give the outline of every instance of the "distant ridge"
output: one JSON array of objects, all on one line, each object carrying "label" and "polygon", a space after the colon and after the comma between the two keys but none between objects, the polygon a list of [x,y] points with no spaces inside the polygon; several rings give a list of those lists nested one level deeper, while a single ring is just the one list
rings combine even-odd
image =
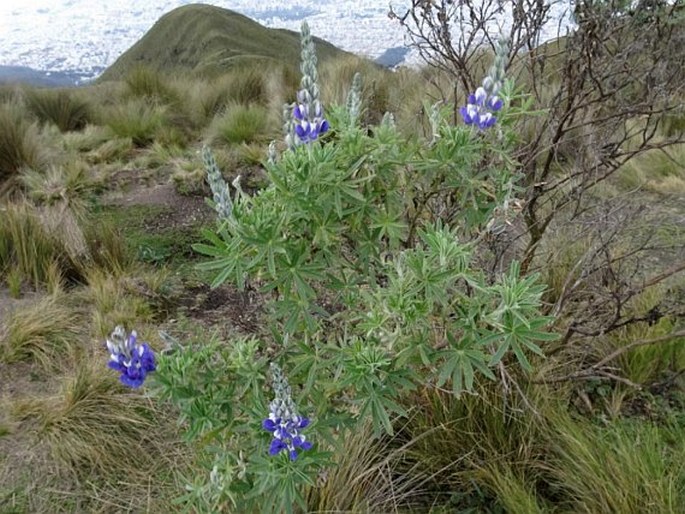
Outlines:
[{"label": "distant ridge", "polygon": [[85,73],[56,71],[50,72],[38,70],[22,66],[12,66],[0,65],[0,84],[23,84],[41,87],[71,87],[85,84],[91,77]]},{"label": "distant ridge", "polygon": [[[287,30],[267,28],[245,16],[227,9],[201,4],[191,4],[174,9],[160,18],[150,30],[103,73],[100,80],[116,80],[127,74],[132,69],[141,65],[167,71],[181,70],[198,72],[211,75],[232,67],[246,60],[265,59],[295,66],[299,63],[300,49],[299,33]],[[321,39],[315,37],[317,54],[320,61],[346,55],[344,51]]]}]

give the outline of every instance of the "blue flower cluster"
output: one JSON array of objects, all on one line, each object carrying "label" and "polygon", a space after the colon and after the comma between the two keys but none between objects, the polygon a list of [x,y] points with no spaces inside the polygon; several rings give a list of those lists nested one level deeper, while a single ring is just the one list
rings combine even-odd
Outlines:
[{"label": "blue flower cluster", "polygon": [[501,109],[504,101],[494,94],[489,94],[484,87],[479,87],[474,94],[469,95],[466,107],[461,107],[460,111],[465,123],[469,125],[473,124],[481,130],[487,129],[495,124],[497,120],[496,116],[493,114]]},{"label": "blue flower cluster", "polygon": [[312,448],[312,444],[299,432],[310,424],[309,419],[298,415],[292,397],[292,392],[286,378],[278,365],[272,362],[271,367],[272,381],[275,397],[270,404],[268,417],[264,419],[262,425],[264,429],[272,433],[273,438],[270,445],[269,454],[273,456],[283,451],[287,451],[291,460],[295,460],[298,455],[297,450],[307,450]]},{"label": "blue flower cluster", "polygon": [[295,128],[295,132],[302,143],[309,143],[314,141],[322,134],[328,131],[329,127],[328,121],[324,119],[321,104],[319,100],[311,101],[311,96],[306,89],[301,89],[297,95],[297,102],[293,110],[293,116],[296,121]]},{"label": "blue flower cluster", "polygon": [[138,388],[143,384],[148,373],[156,370],[155,357],[153,351],[146,342],[141,344],[137,342],[137,334],[134,330],[128,335],[123,327],[117,326],[106,342],[107,347],[110,353],[109,367],[121,373],[120,380],[124,385],[134,388]]},{"label": "blue flower cluster", "polygon": [[[310,143],[329,130],[329,123],[324,118],[323,109],[319,98],[320,94],[318,84],[317,61],[313,39],[307,23],[303,21],[301,29],[301,70],[302,74],[301,87],[297,94],[297,100],[291,107],[292,119],[286,122],[286,143],[292,148],[297,145]],[[296,140],[293,136],[297,136]]]},{"label": "blue flower cluster", "polygon": [[500,37],[496,45],[494,62],[479,88],[474,93],[469,95],[466,107],[461,107],[460,112],[464,121],[468,125],[475,125],[480,130],[484,130],[495,125],[497,118],[494,113],[498,112],[503,106],[503,100],[497,96],[505,77],[505,71],[508,59],[509,47],[509,40]]}]

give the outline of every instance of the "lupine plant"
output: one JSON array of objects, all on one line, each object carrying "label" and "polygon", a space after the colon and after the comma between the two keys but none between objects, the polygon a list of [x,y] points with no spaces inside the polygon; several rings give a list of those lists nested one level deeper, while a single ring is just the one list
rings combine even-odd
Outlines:
[{"label": "lupine plant", "polygon": [[[394,420],[407,415],[407,392],[423,388],[447,388],[457,396],[473,392],[479,380],[496,380],[495,370],[516,364],[530,371],[530,355],[543,353],[538,344],[554,338],[544,329],[551,320],[538,312],[543,288],[534,275],[522,276],[516,261],[500,276],[487,272],[478,263],[495,214],[514,202],[519,191],[515,163],[509,156],[508,115],[514,88],[494,69],[474,96],[466,124],[450,125],[445,112],[436,107],[432,122],[434,135],[429,141],[401,137],[388,113],[379,127],[360,127],[356,122],[360,107],[333,107],[324,121],[319,98],[311,34],[303,25],[303,82],[286,127],[286,151],[277,159],[273,148],[264,165],[270,184],[254,195],[239,194],[232,203],[208,148],[203,155],[220,220],[195,250],[211,258],[199,267],[215,273],[214,288],[229,281],[242,288],[248,284],[264,293],[270,337],[204,342],[161,357],[158,377],[162,396],[178,403],[190,437],[209,445],[207,478],[193,485],[185,499],[201,511],[214,511],[229,504],[239,511],[290,512],[306,509],[306,492],[343,447],[346,434],[360,423],[372,422],[376,437],[394,434]],[[502,133],[493,138],[490,131],[472,131],[468,123],[483,129],[498,123]],[[330,124],[336,133],[320,138]],[[482,111],[486,108],[500,113],[497,118]]]},{"label": "lupine plant", "polygon": [[230,195],[230,188],[223,178],[220,170],[217,165],[213,155],[207,147],[203,147],[202,152],[203,161],[207,176],[207,180],[213,195],[213,202],[210,203],[216,211],[219,219],[224,220],[230,219],[232,212],[232,201]]}]

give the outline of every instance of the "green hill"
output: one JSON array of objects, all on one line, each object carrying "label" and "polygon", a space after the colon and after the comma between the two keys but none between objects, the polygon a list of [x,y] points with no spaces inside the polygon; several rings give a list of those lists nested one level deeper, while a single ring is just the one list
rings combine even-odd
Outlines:
[{"label": "green hill", "polygon": [[[256,58],[296,65],[299,63],[300,45],[299,34],[288,30],[267,28],[247,17],[230,10],[207,5],[194,4],[180,7],[162,16],[152,28],[101,75],[103,80],[117,80],[137,66],[144,65],[153,69],[192,71],[212,75],[247,61],[253,63]],[[325,61],[348,53],[323,40],[316,38],[318,59]]]}]

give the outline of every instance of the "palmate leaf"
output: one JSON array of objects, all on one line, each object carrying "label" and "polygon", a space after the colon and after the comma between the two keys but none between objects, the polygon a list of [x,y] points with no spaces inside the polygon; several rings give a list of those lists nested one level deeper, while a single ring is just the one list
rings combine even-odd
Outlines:
[{"label": "palmate leaf", "polygon": [[373,213],[371,217],[371,227],[379,230],[379,235],[387,237],[389,241],[391,248],[395,248],[405,235],[407,228],[407,224],[401,221],[401,216],[386,209],[381,209]]},{"label": "palmate leaf", "polygon": [[316,292],[310,283],[325,280],[325,267],[323,262],[312,261],[312,257],[309,246],[303,241],[296,244],[288,246],[285,253],[277,257],[277,261],[279,274],[276,278],[275,282],[280,292],[286,295],[290,295],[294,291],[299,299],[304,302],[309,303],[312,299],[316,297]]},{"label": "palmate leaf", "polygon": [[528,372],[533,369],[526,355],[524,350],[530,351],[540,356],[545,356],[542,350],[534,341],[552,341],[558,339],[558,335],[554,333],[544,332],[536,330],[549,323],[550,319],[546,317],[540,317],[530,321],[527,325],[520,322],[513,321],[512,325],[504,327],[503,339],[495,354],[491,357],[490,366],[497,364],[502,358],[508,349],[512,350],[522,368]]},{"label": "palmate leaf", "polygon": [[471,392],[473,389],[476,371],[493,381],[496,377],[487,365],[488,358],[486,354],[477,348],[469,338],[463,338],[457,341],[452,334],[448,333],[447,338],[450,344],[449,348],[441,352],[441,356],[444,356],[445,360],[440,369],[437,381],[438,387],[442,387],[450,378],[452,382],[452,390],[455,396],[460,396],[463,391]]}]

